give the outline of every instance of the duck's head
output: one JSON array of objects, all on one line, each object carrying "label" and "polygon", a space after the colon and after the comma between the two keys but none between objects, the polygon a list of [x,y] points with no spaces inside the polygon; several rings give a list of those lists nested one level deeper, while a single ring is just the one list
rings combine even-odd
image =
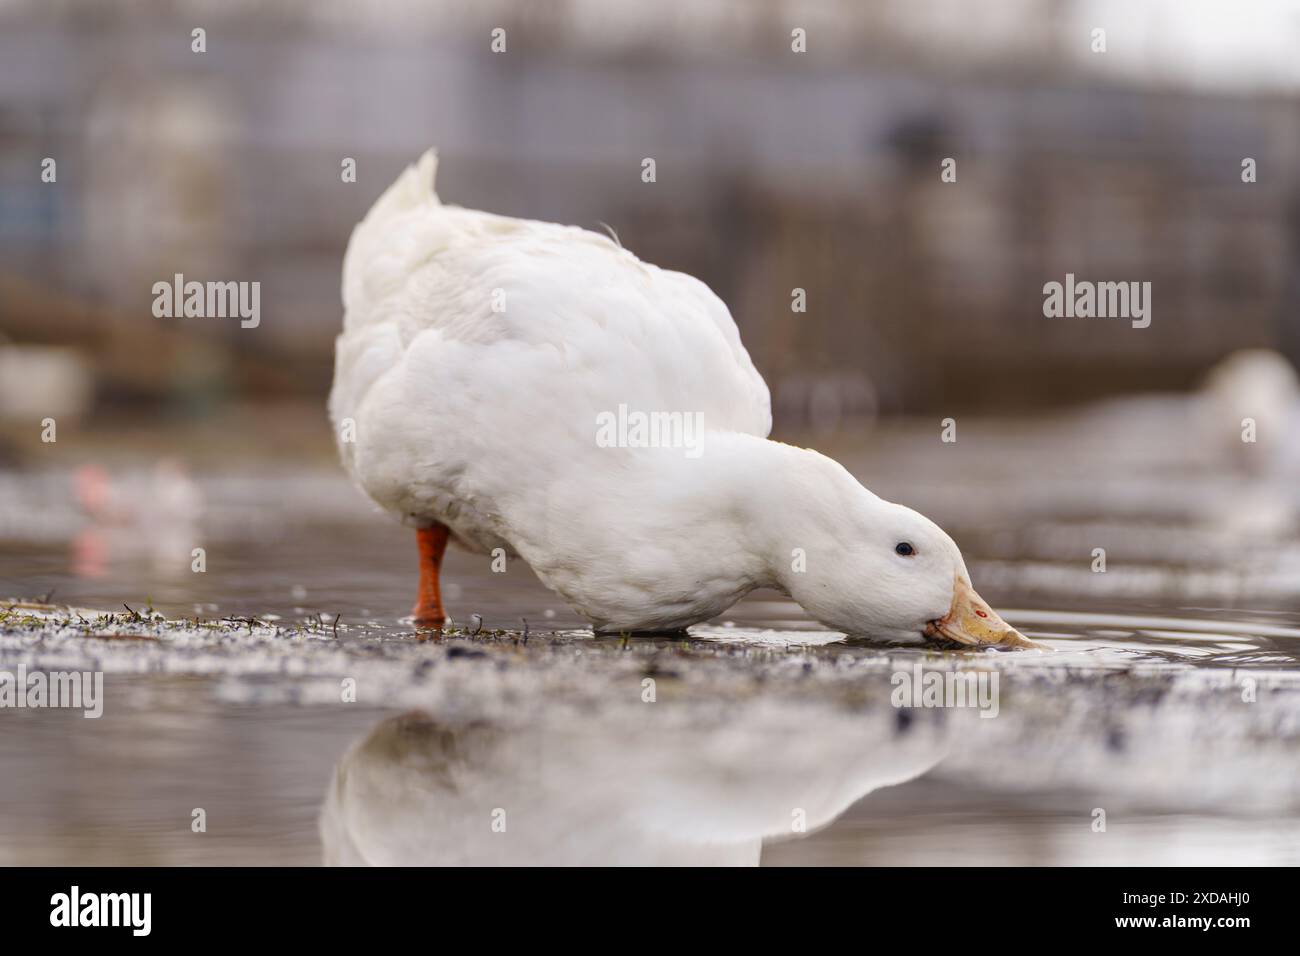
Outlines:
[{"label": "duck's head", "polygon": [[796,601],[821,622],[851,635],[861,635],[880,640],[914,643],[926,640],[946,640],[964,644],[1030,648],[1037,647],[1007,623],[974,591],[960,550],[950,536],[928,518],[907,507],[876,497],[844,472],[804,494],[802,505],[789,508],[794,525],[786,524],[786,541],[806,540],[807,545],[780,576],[784,587]]}]

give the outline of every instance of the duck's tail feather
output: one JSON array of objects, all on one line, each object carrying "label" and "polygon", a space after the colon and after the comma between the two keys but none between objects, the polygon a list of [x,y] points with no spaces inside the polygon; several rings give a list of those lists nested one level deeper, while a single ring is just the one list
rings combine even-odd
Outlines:
[{"label": "duck's tail feather", "polygon": [[389,279],[400,279],[401,275],[391,273],[401,259],[397,245],[399,238],[393,231],[394,220],[423,207],[437,207],[441,205],[435,189],[438,156],[436,149],[431,148],[424,153],[415,164],[409,165],[383,193],[353,230],[344,259],[342,291],[345,308],[349,314],[365,310],[366,302],[381,294]]},{"label": "duck's tail feather", "polygon": [[405,169],[372,206],[363,223],[373,220],[382,221],[426,203],[439,204],[440,200],[436,194],[435,185],[438,162],[437,150],[431,147],[416,162]]}]

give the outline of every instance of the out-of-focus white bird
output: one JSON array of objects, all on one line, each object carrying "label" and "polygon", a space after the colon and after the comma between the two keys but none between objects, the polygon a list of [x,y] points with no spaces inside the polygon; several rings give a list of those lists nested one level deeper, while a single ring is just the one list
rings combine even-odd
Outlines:
[{"label": "out-of-focus white bird", "polygon": [[89,521],[72,541],[74,571],[82,577],[100,577],[112,566],[148,561],[159,576],[180,577],[192,573],[192,548],[200,538],[199,529],[205,498],[182,462],[168,458],[158,460],[148,475],[136,474],[113,478],[101,465],[84,465],[75,472],[73,488],[77,503]]},{"label": "out-of-focus white bird", "polygon": [[1207,375],[1200,397],[1198,416],[1206,445],[1235,467],[1253,474],[1264,475],[1291,470],[1300,464],[1300,380],[1290,362],[1277,351],[1262,348],[1236,351],[1216,364]]},{"label": "out-of-focus white bird", "polygon": [[842,466],[818,453],[770,441],[770,399],[725,305],[699,280],[647,264],[603,235],[568,226],[509,218],[442,204],[434,190],[436,158],[432,150],[399,176],[352,233],[343,268],[344,330],[338,340],[330,409],[344,466],[370,498],[417,528],[422,564],[416,623],[441,626],[445,619],[438,582],[444,548],[451,539],[474,551],[515,553],[601,631],[674,631],[717,615],[754,588],[771,587],[788,593],[816,618],[839,631],[913,643],[931,634],[966,643],[1026,644],[974,592],[957,545],[931,520],[865,490]]}]

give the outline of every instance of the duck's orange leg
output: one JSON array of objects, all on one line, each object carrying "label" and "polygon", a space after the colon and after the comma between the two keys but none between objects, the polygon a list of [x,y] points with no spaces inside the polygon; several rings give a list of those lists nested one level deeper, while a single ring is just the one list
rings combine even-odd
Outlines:
[{"label": "duck's orange leg", "polygon": [[418,598],[412,612],[416,625],[427,627],[441,627],[446,620],[440,594],[440,569],[449,536],[448,526],[436,522],[431,526],[417,529],[420,568]]}]

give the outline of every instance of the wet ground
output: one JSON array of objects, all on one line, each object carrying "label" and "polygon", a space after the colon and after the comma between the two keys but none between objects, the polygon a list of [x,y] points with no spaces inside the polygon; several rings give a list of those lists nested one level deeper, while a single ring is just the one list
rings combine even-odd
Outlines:
[{"label": "wet ground", "polygon": [[[1300,864],[1300,545],[1295,522],[1299,481],[1236,461],[1197,439],[1181,404],[1155,401],[1030,422],[964,422],[957,444],[944,445],[929,424],[881,428],[837,454],[876,491],[924,510],[955,534],[982,594],[1049,653],[963,653],[843,642],[778,594],[756,594],[685,640],[596,638],[520,564],[494,574],[486,558],[452,553],[445,589],[454,632],[432,639],[400,621],[413,596],[413,536],[370,510],[329,465],[172,464],[103,454],[98,464],[37,459],[0,475],[0,595],[28,599],[0,616],[0,670],[103,671],[104,716],[54,709],[0,709],[0,863],[590,862]],[[929,673],[973,675],[971,706],[894,706]]]}]

